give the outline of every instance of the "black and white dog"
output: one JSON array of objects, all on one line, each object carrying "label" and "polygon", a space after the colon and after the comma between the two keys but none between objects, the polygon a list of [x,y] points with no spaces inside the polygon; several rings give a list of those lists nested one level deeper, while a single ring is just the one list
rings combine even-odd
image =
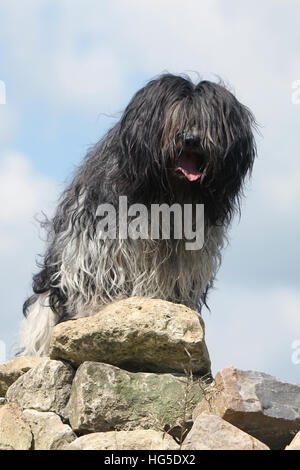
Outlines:
[{"label": "black and white dog", "polygon": [[[89,151],[70,184],[63,193],[54,218],[48,222],[48,244],[40,272],[33,277],[33,295],[24,304],[24,318],[21,328],[21,355],[47,355],[53,326],[62,321],[92,315],[107,303],[131,296],[144,296],[178,302],[198,310],[206,303],[207,293],[212,284],[221,261],[221,251],[226,239],[226,232],[234,214],[238,210],[244,179],[251,171],[256,153],[254,136],[255,120],[250,110],[240,103],[224,85],[202,80],[195,86],[188,77],[165,74],[150,82],[133,97],[118,123]],[[204,205],[204,246],[197,250],[186,250],[185,240],[174,237],[155,239],[151,237],[129,238],[102,238],[97,231],[97,210],[100,204],[112,205],[117,213],[119,209],[119,198],[126,195],[128,205],[140,203],[149,208],[154,204]]]}]

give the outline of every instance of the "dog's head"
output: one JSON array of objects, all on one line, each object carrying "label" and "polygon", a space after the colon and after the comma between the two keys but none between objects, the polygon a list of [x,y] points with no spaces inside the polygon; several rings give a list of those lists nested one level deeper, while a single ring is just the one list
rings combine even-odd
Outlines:
[{"label": "dog's head", "polygon": [[155,199],[155,193],[177,194],[180,199],[180,193],[192,195],[193,200],[205,203],[212,223],[228,221],[238,205],[238,199],[245,176],[251,171],[256,152],[253,130],[255,126],[255,120],[250,110],[238,101],[233,94],[222,85],[206,81],[201,81],[195,85],[188,78],[166,74],[150,82],[135,95],[127,107],[118,125],[117,134],[120,147],[120,166],[125,173],[132,190],[148,191]]}]

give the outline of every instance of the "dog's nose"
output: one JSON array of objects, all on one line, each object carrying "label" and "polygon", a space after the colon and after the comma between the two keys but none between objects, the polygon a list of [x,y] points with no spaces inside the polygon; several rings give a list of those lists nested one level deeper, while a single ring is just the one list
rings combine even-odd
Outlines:
[{"label": "dog's nose", "polygon": [[188,134],[184,134],[183,138],[183,142],[184,146],[189,147],[196,147],[200,145],[200,139],[199,135],[194,134],[190,133],[191,134],[186,133]]}]

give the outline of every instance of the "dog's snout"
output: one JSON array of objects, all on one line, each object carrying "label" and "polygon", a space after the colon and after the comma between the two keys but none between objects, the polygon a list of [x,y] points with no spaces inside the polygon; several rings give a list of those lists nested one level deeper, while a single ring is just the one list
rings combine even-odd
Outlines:
[{"label": "dog's snout", "polygon": [[184,146],[189,147],[198,147],[200,144],[200,136],[192,133],[188,134],[189,133],[183,135],[183,142]]}]

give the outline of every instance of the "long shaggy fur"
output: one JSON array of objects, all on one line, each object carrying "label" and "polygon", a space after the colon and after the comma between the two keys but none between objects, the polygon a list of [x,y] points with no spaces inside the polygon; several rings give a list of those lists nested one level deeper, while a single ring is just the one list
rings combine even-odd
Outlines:
[{"label": "long shaggy fur", "polygon": [[[135,95],[125,110],[120,120],[88,153],[61,197],[55,217],[47,224],[48,244],[40,272],[33,277],[33,295],[24,304],[25,317],[21,330],[21,355],[47,355],[53,325],[65,320],[92,315],[107,303],[131,296],[144,296],[178,302],[199,310],[206,301],[207,293],[212,284],[221,261],[221,252],[232,217],[239,208],[239,200],[246,175],[251,171],[256,152],[253,134],[254,116],[221,84],[201,80],[196,86],[188,78],[166,74],[150,82]],[[185,250],[185,240],[123,239],[101,239],[96,230],[97,223],[96,212],[99,204],[110,203],[117,209],[119,196],[127,195],[128,204],[142,203],[148,207],[155,203],[205,204],[205,243],[201,250],[191,251]],[[194,180],[186,178],[178,169],[179,165],[185,166],[191,150],[197,155],[200,177]]]}]

